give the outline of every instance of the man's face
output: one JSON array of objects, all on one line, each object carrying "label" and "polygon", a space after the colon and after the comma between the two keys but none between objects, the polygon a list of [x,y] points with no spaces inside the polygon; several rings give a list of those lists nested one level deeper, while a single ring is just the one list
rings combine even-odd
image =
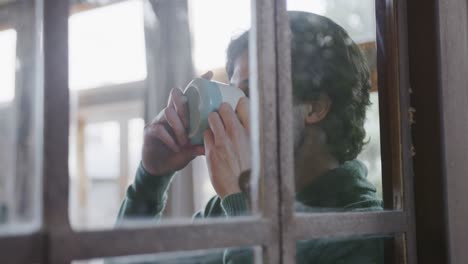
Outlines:
[{"label": "man's face", "polygon": [[[249,63],[248,52],[246,51],[240,56],[235,61],[233,74],[230,80],[230,85],[237,87],[244,91],[244,93],[249,97]],[[298,105],[293,108],[294,123],[293,125],[294,131],[294,135],[295,149],[296,151],[303,141],[304,133],[305,128],[304,113],[302,105]]]},{"label": "man's face", "polygon": [[246,51],[242,53],[242,55],[237,58],[234,65],[234,71],[232,76],[230,80],[230,85],[240,88],[245,93],[248,98],[249,96],[249,71],[248,52]]}]

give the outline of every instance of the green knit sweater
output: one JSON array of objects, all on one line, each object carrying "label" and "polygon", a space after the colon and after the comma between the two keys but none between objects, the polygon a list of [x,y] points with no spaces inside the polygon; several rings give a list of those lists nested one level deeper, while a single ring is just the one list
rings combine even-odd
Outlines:
[{"label": "green knit sweater", "polygon": [[[356,211],[369,211],[382,210],[381,200],[377,198],[375,188],[367,179],[367,169],[361,162],[354,160],[345,163],[339,167],[320,176],[311,184],[296,194],[295,211],[300,212],[333,212]],[[383,263],[383,237],[364,237],[366,238],[325,239],[298,241],[296,255],[297,263],[360,263],[364,264],[377,263]],[[126,196],[120,209],[117,224],[124,220],[150,217],[157,219],[161,218],[167,199],[167,191],[174,174],[163,176],[151,176],[140,166],[133,184],[128,188]],[[217,196],[213,197],[201,211],[197,213],[194,218],[229,217],[248,214],[246,198],[242,192],[227,196],[223,199]],[[223,252],[213,253],[203,257],[198,256],[188,259],[160,263],[217,263],[222,264],[253,263],[252,251],[247,249],[231,249]]]}]

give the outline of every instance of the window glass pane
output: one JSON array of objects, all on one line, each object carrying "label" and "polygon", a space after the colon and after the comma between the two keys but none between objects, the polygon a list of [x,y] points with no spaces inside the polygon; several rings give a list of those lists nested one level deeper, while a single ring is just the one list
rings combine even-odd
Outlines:
[{"label": "window glass pane", "polygon": [[[133,0],[99,6],[94,2],[73,4],[70,19],[70,64],[71,108],[72,114],[70,144],[70,215],[74,228],[113,228],[123,222],[140,223],[142,219],[157,223],[176,219],[199,220],[216,217],[227,217],[251,215],[250,186],[238,186],[241,174],[244,183],[250,183],[251,147],[249,140],[250,131],[248,89],[247,37],[241,37],[240,50],[230,57],[230,72],[226,70],[227,50],[232,40],[242,35],[250,26],[250,0],[231,0],[215,1],[198,0],[182,1],[142,1]],[[217,142],[228,143],[229,159],[211,144],[212,152],[205,149],[203,132],[210,130],[212,142],[215,136],[207,121],[209,113],[217,111],[221,103],[226,102],[227,112],[241,139],[233,138],[234,132],[227,132],[222,119],[217,120],[225,139],[215,138]],[[143,53],[144,74],[137,78],[118,79],[127,76],[120,71],[139,71],[140,66],[126,60],[127,56],[138,57]],[[176,96],[171,99],[170,92],[173,87],[178,87]],[[198,77],[210,70],[213,76]],[[134,43],[123,46],[119,43],[125,40]],[[243,102],[242,110],[237,109],[241,97]],[[185,90],[195,78],[189,92]],[[213,183],[213,175],[217,175],[217,182]],[[208,101],[205,96],[215,96]]]},{"label": "window glass pane", "polygon": [[404,251],[401,250],[404,248],[404,239],[402,235],[370,235],[368,236],[342,237],[334,238],[328,238],[308,240],[302,240],[296,243],[296,263],[300,264],[305,263],[318,263],[322,264],[329,263],[353,263],[392,264],[404,264]]},{"label": "window glass pane", "polygon": [[263,263],[262,258],[262,248],[258,245],[257,247],[243,248],[231,248],[226,250],[222,249],[215,249],[191,251],[184,251],[165,253],[116,257],[106,258],[87,260],[73,261],[72,264],[102,264],[106,263],[111,264],[135,264],[150,263],[155,264],[159,263],[172,264],[181,264],[206,263],[219,264],[223,263],[223,255],[226,255],[226,260],[231,260],[234,258],[241,263],[257,263],[255,264]]},{"label": "window glass pane", "polygon": [[292,66],[294,161],[294,172],[296,212],[351,211],[371,211],[383,209],[382,178],[380,143],[379,92],[377,85],[377,63],[375,9],[374,1],[349,1],[332,0],[304,1],[288,0],[288,13],[292,36],[291,42]]},{"label": "window glass pane", "polygon": [[11,3],[0,3],[0,139],[0,168],[2,172],[0,176],[0,233],[23,232],[39,228],[41,221],[41,205],[42,145],[43,114],[42,101],[43,90],[42,79],[42,54],[40,42],[40,31],[41,19],[38,15],[41,8],[41,1],[26,1],[20,5],[15,5]]},{"label": "window glass pane", "polygon": [[69,157],[70,171],[70,183],[69,216],[73,227],[81,229],[112,228],[115,224],[120,205],[125,195],[126,188],[133,179],[140,160],[143,128],[143,105],[144,81],[146,77],[146,58],[143,16],[143,0],[130,0],[112,4],[81,1],[77,2],[72,1],[69,22],[69,62],[71,98],[70,149]]}]

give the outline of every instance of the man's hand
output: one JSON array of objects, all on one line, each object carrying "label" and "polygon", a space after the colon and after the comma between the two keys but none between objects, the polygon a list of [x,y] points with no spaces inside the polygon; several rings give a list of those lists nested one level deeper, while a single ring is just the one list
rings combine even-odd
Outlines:
[{"label": "man's hand", "polygon": [[239,102],[236,109],[237,115],[229,104],[225,103],[221,104],[218,112],[210,113],[208,120],[210,129],[206,131],[204,135],[205,153],[213,187],[219,196],[223,198],[228,195],[241,191],[238,184],[238,179],[241,173],[251,168],[251,154],[249,134],[250,133],[249,124],[249,100],[244,96]]},{"label": "man's hand", "polygon": [[[204,146],[194,146],[190,144],[187,134],[189,123],[189,117],[186,99],[180,89],[175,88],[171,90],[169,101],[166,108],[162,110],[154,120],[149,124],[145,126],[143,147],[142,154],[142,162],[143,166],[150,174],[159,176],[179,170],[186,166],[192,160],[197,156],[204,154]],[[209,72],[201,77],[207,79],[212,79],[212,72]]]}]

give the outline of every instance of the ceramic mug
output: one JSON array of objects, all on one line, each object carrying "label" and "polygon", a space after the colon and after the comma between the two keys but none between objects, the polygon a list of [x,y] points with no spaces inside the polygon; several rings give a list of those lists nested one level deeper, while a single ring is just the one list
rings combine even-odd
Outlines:
[{"label": "ceramic mug", "polygon": [[209,128],[208,119],[208,114],[218,110],[221,103],[226,102],[228,103],[235,109],[240,98],[245,96],[244,92],[240,89],[223,83],[208,80],[201,78],[196,78],[190,82],[184,91],[184,95],[187,99],[189,115],[189,131],[188,136],[191,144],[196,145],[203,144],[203,133]]}]

